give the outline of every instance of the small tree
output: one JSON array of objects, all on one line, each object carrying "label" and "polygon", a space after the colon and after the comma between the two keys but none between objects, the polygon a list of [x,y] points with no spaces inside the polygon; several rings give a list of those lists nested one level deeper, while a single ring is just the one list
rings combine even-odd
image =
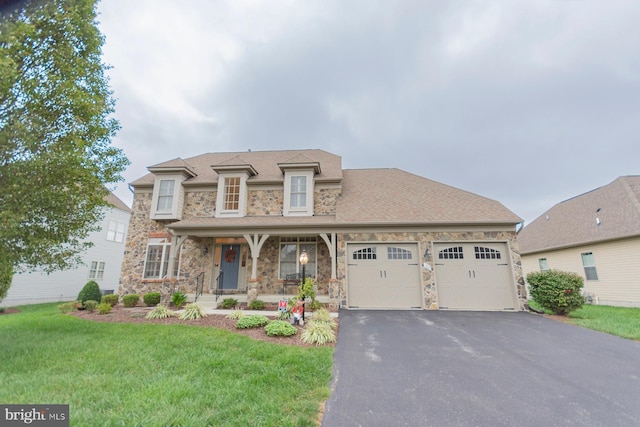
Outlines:
[{"label": "small tree", "polygon": [[527,281],[529,284],[529,291],[534,300],[544,308],[550,310],[555,314],[566,315],[572,311],[581,308],[585,301],[581,293],[584,282],[583,278],[574,273],[555,270],[548,270],[541,272],[534,272],[527,275]]}]

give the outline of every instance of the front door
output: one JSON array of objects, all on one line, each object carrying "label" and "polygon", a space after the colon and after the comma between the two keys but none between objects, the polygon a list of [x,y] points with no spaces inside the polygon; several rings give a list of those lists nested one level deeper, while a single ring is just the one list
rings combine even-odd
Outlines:
[{"label": "front door", "polygon": [[234,245],[222,245],[221,250],[221,255],[220,268],[223,273],[222,288],[226,290],[234,289],[238,289],[238,280],[240,253],[240,247],[239,243]]}]

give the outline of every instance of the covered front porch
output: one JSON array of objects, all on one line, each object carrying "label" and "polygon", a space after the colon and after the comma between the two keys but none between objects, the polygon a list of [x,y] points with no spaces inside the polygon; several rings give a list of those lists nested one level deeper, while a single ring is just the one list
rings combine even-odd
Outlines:
[{"label": "covered front porch", "polygon": [[[314,233],[310,231],[276,230],[269,232],[233,235],[230,230],[187,230],[173,229],[172,233],[168,272],[176,272],[178,285],[186,294],[193,294],[192,302],[198,294],[198,303],[216,305],[229,295],[241,302],[250,302],[257,299],[267,302],[277,302],[283,298],[290,298],[296,295],[302,274],[314,281],[317,299],[332,309],[338,309],[338,290],[336,250],[337,233]],[[302,253],[306,254],[306,264],[299,262]]]}]

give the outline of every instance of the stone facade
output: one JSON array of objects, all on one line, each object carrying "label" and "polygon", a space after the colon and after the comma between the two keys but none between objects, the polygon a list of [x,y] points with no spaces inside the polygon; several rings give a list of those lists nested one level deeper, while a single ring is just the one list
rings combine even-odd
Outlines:
[{"label": "stone facade", "polygon": [[[194,293],[198,278],[204,279],[205,291],[214,289],[220,254],[218,249],[223,240],[211,238],[189,237],[184,240],[178,261],[180,274],[176,280],[148,279],[143,278],[148,243],[150,238],[171,238],[167,228],[168,222],[150,220],[152,193],[150,189],[135,190],[120,281],[121,294],[134,293],[142,295],[151,291],[160,291],[169,296],[176,288],[188,293]],[[331,279],[331,261],[330,252],[323,239],[317,236],[317,286],[319,295],[329,295],[331,310],[347,305],[346,271],[347,267],[346,247],[349,242],[417,242],[422,250],[429,248],[433,254],[433,244],[439,242],[490,241],[507,242],[511,252],[511,261],[517,295],[521,305],[527,300],[519,251],[514,230],[501,232],[465,231],[453,232],[431,231],[427,230],[419,232],[338,233],[336,245],[337,279]],[[258,263],[256,280],[250,280],[253,260],[247,244],[240,235],[234,238],[236,242],[241,244],[244,259],[238,288],[246,291],[250,299],[258,298],[262,294],[279,294],[282,290],[282,280],[278,278],[280,253],[280,237],[272,234],[262,247]],[[282,189],[249,189],[247,193],[247,216],[282,215],[284,194]],[[185,191],[183,219],[198,217],[211,217],[215,215],[216,189],[201,190],[195,191]],[[336,204],[341,192],[339,188],[317,188],[314,193],[314,214],[319,215],[332,215],[336,213]],[[438,309],[438,294],[434,261],[430,259],[431,269],[422,267],[422,287],[425,309]]]}]

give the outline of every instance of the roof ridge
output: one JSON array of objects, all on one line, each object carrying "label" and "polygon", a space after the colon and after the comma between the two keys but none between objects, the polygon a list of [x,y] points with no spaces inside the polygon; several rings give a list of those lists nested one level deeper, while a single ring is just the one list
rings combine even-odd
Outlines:
[{"label": "roof ridge", "polygon": [[639,215],[640,213],[640,201],[631,187],[630,183],[628,181],[626,176],[623,176],[619,178],[624,189],[632,204],[635,208],[638,213]]}]

